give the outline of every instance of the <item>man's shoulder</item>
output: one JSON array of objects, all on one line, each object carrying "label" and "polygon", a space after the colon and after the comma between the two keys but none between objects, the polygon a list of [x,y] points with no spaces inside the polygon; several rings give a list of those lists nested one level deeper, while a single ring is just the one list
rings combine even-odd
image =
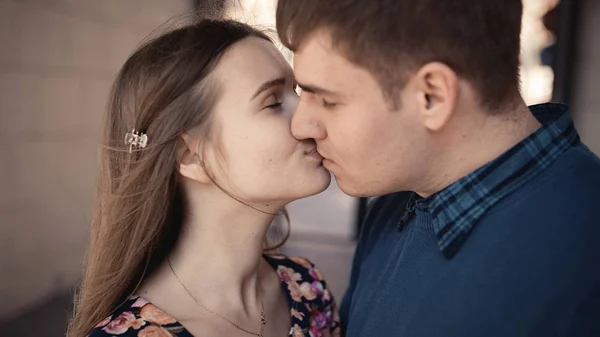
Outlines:
[{"label": "man's shoulder", "polygon": [[579,143],[563,154],[559,159],[512,193],[491,212],[498,213],[508,212],[515,215],[525,213],[534,215],[538,218],[546,218],[550,222],[563,221],[565,217],[569,217],[586,214],[600,214],[600,159],[583,144]]},{"label": "man's shoulder", "polygon": [[[560,255],[565,264],[576,263],[583,265],[584,256],[600,258],[600,251],[592,247],[596,247],[600,231],[598,224],[600,217],[600,160],[583,146],[575,146],[564,154],[559,160],[539,175],[504,199],[484,216],[482,222],[488,221],[493,224],[503,224],[499,226],[487,226],[483,223],[477,226],[488,229],[483,231],[497,238],[500,232],[511,236],[512,248],[519,245],[530,250],[535,246],[542,253]],[[515,236],[509,233],[520,233]]]},{"label": "man's shoulder", "polygon": [[590,190],[595,196],[600,198],[600,158],[595,154],[585,145],[581,143],[581,146],[575,147],[574,150],[578,157],[574,166],[574,176],[581,185],[588,187],[583,190]]},{"label": "man's shoulder", "polygon": [[581,212],[585,212],[589,211],[596,213],[600,210],[598,207],[600,204],[600,159],[583,144],[581,143],[567,152],[553,165],[547,170],[547,174],[543,174],[533,182],[534,190],[539,188],[538,200],[543,201],[543,207],[547,207],[547,203],[553,203],[552,200],[556,201],[560,200],[563,204],[562,209],[571,208],[577,209]]}]

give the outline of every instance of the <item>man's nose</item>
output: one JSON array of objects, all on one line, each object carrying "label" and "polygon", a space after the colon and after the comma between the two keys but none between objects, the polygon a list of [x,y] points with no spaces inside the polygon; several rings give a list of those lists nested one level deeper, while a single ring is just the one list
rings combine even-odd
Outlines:
[{"label": "man's nose", "polygon": [[293,116],[291,124],[291,132],[294,137],[299,140],[309,139],[322,140],[327,136],[325,128],[317,113],[315,112],[315,108],[305,101],[300,99]]}]

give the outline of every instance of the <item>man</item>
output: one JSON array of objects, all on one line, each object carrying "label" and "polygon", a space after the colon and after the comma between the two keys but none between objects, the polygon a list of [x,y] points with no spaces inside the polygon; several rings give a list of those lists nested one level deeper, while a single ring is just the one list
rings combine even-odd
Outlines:
[{"label": "man", "polygon": [[528,108],[519,94],[519,54],[522,7],[521,0],[278,0],[277,29],[282,42],[294,52],[294,68],[302,96],[292,123],[292,133],[299,139],[315,138],[325,167],[334,174],[341,189],[352,196],[380,196],[371,206],[356,250],[349,288],[341,306],[343,333],[349,337],[364,336],[600,336],[600,162],[579,139],[566,105],[544,104]]}]

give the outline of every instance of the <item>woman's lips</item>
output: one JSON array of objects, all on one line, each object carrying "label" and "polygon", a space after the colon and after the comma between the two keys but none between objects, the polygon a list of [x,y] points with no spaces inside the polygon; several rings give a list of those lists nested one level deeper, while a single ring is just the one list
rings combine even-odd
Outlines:
[{"label": "woman's lips", "polygon": [[317,148],[316,147],[311,150],[307,152],[306,153],[307,156],[311,157],[320,161],[322,161],[324,159],[319,153],[317,150]]}]

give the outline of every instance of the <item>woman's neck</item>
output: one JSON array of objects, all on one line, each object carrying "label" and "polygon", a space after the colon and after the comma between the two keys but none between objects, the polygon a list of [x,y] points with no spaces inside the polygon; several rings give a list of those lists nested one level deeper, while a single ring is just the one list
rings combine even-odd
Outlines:
[{"label": "woman's neck", "polygon": [[[165,262],[147,284],[152,294],[140,294],[144,296],[153,296],[157,298],[172,298],[189,297],[183,286],[194,296],[189,301],[198,301],[213,311],[223,314],[243,310],[240,314],[253,317],[260,309],[263,293],[261,285],[261,277],[269,270],[262,258],[264,238],[275,215],[261,212],[227,197],[218,202],[218,198],[203,199],[211,201],[205,203],[201,199],[190,203],[194,206],[190,211],[177,245],[168,258],[173,269]],[[166,296],[157,293],[156,288]],[[157,299],[148,298],[152,303]],[[271,209],[266,212],[276,212]]]},{"label": "woman's neck", "polygon": [[262,260],[263,244],[269,225],[275,216],[257,211],[245,205],[230,204],[223,207],[200,208],[192,213],[184,231],[180,237],[178,245],[170,256],[171,262],[182,280],[187,278],[190,287],[194,289],[205,289],[219,292],[221,296],[231,296],[230,301],[235,302],[235,298],[252,300],[256,296],[258,272]]}]

